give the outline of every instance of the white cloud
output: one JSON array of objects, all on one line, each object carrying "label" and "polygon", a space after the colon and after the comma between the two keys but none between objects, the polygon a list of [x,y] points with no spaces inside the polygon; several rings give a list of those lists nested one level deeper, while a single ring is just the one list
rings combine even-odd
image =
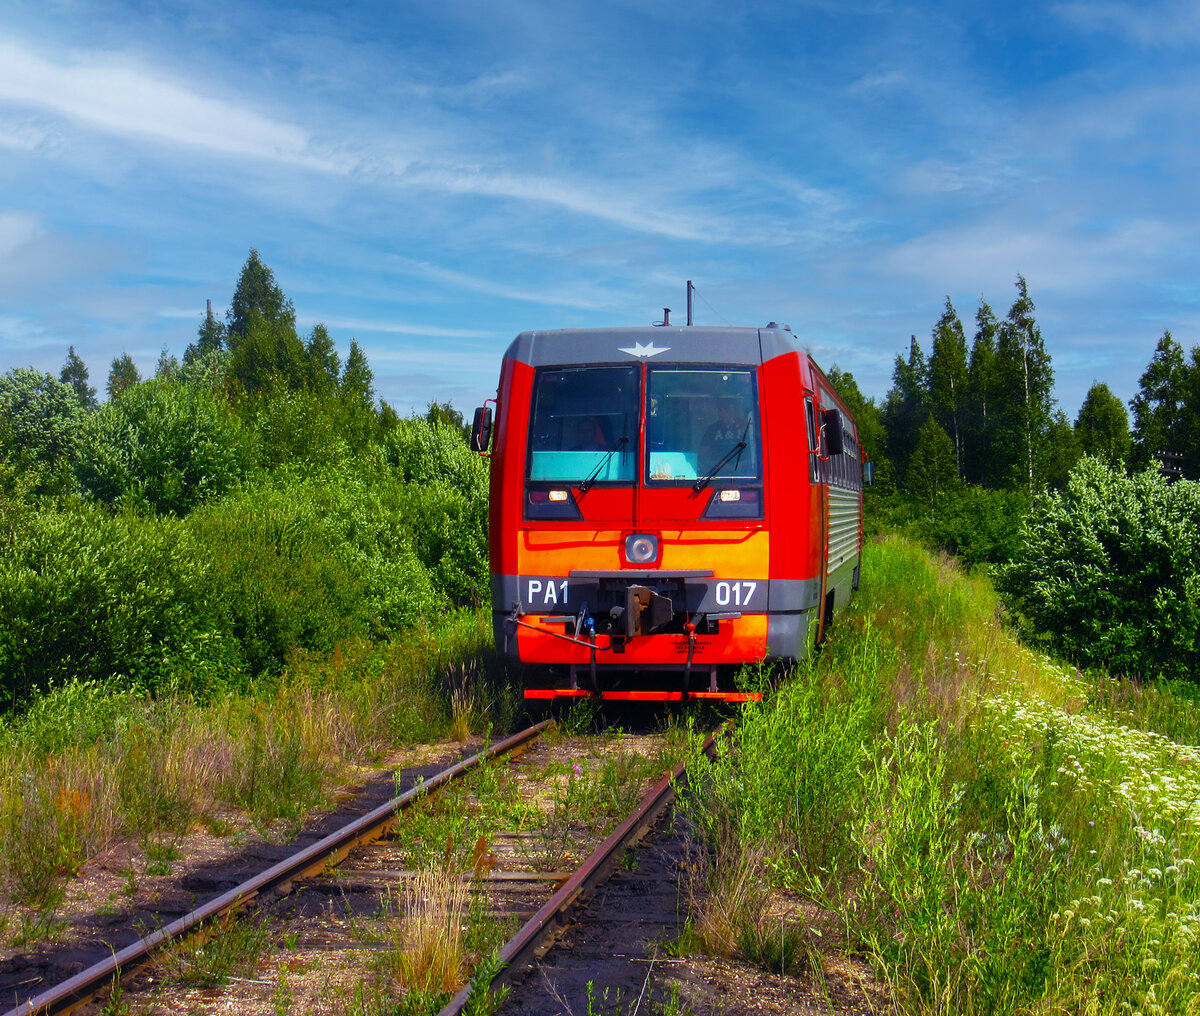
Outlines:
[{"label": "white cloud", "polygon": [[599,298],[600,288],[595,282],[582,283],[566,287],[547,282],[536,288],[514,286],[424,262],[395,257],[394,262],[404,270],[435,281],[455,290],[464,290],[514,301],[546,306],[568,307],[579,310],[601,310],[612,306],[612,298]]},{"label": "white cloud", "polygon": [[1010,281],[1020,271],[1039,290],[1093,292],[1115,282],[1154,278],[1165,256],[1174,250],[1195,245],[1194,228],[1154,219],[1137,219],[1103,228],[1065,220],[1020,221],[1009,209],[994,215],[911,239],[889,250],[880,259],[880,266],[890,275],[922,279],[935,290],[968,292],[992,289],[998,279]]},{"label": "white cloud", "polygon": [[308,132],[222,99],[199,94],[151,70],[136,66],[122,56],[91,54],[72,63],[58,63],[35,54],[30,48],[0,39],[0,100],[20,107],[41,109],[100,130],[127,137],[142,137],[174,145],[203,148],[219,154],[291,163],[322,170],[345,170],[345,164],[313,152]]},{"label": "white cloud", "polygon": [[1122,40],[1131,40],[1141,45],[1150,47],[1173,48],[1193,45],[1200,41],[1200,8],[1191,0],[1168,0],[1159,3],[1075,2],[1059,4],[1051,9],[1057,15],[1081,30],[1112,35]]},{"label": "white cloud", "polygon": [[27,245],[39,236],[40,230],[36,218],[30,214],[14,211],[0,211],[0,261],[10,258],[18,249]]},{"label": "white cloud", "polygon": [[297,319],[298,324],[310,327],[320,322],[330,328],[362,333],[379,333],[424,336],[442,338],[460,338],[469,339],[494,338],[496,333],[487,331],[408,323],[388,320],[384,318],[374,321],[364,319],[336,318],[313,316],[302,316]]}]

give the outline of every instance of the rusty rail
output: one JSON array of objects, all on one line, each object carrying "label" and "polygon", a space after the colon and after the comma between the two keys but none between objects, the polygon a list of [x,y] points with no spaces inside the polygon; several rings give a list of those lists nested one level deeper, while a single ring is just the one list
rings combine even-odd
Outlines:
[{"label": "rusty rail", "polygon": [[322,871],[342,861],[356,845],[373,842],[387,834],[395,823],[397,812],[406,809],[422,797],[459,778],[481,762],[509,753],[520,753],[553,722],[549,719],[511,736],[450,767],[254,877],[67,980],[9,1010],[3,1016],[55,1016],[69,1012],[147,961],[152,952],[171,942],[203,930],[219,918],[242,909],[261,894],[272,891],[282,894],[288,892],[293,882]]},{"label": "rusty rail", "polygon": [[[438,1016],[460,1016],[475,991],[490,991],[533,962],[548,945],[564,922],[568,911],[584,893],[595,888],[606,879],[617,862],[617,854],[643,837],[675,798],[675,786],[685,773],[686,763],[681,762],[663,776],[622,823],[598,846],[588,858],[497,954],[498,973],[489,984],[468,983],[440,1011]],[[710,756],[715,750],[716,738],[730,728],[724,728],[707,737],[702,748]]]}]

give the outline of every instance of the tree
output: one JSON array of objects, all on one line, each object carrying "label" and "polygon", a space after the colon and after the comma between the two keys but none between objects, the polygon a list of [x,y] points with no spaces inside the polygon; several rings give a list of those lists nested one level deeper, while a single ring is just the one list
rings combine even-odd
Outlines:
[{"label": "tree", "polygon": [[1063,411],[1057,408],[1052,414],[1039,450],[1039,459],[1035,471],[1039,477],[1039,483],[1053,489],[1062,489],[1067,484],[1071,472],[1083,454],[1080,442],[1075,430]]},{"label": "tree", "polygon": [[366,357],[356,339],[352,339],[342,376],[340,386],[341,397],[346,403],[372,408],[374,399],[373,376]]},{"label": "tree", "polygon": [[996,334],[999,326],[993,310],[982,298],[976,316],[976,330],[969,358],[967,382],[968,389],[965,446],[964,477],[972,482],[999,486],[995,473],[992,453],[996,420],[997,389],[996,362]]},{"label": "tree", "polygon": [[428,405],[424,418],[435,430],[445,429],[463,436],[464,441],[469,441],[472,426],[464,420],[463,414],[448,401],[441,403],[432,400]]},{"label": "tree", "polygon": [[34,368],[15,368],[0,376],[0,458],[7,459],[12,466],[31,475],[35,493],[63,493],[73,486],[71,463],[77,451],[81,429],[86,415],[74,387]]},{"label": "tree", "polygon": [[227,338],[231,345],[247,336],[252,326],[253,315],[257,313],[270,325],[281,325],[295,333],[295,311],[291,300],[286,297],[276,282],[272,270],[262,262],[257,249],[252,248],[241,271],[227,315]]},{"label": "tree", "polygon": [[171,354],[168,347],[164,345],[161,350],[159,358],[156,365],[155,377],[161,379],[167,378],[178,372],[180,365],[178,358]]},{"label": "tree", "polygon": [[1131,440],[1127,413],[1123,404],[1111,391],[1106,384],[1094,382],[1084,400],[1074,426],[1082,453],[1096,457],[1113,469],[1125,469],[1128,464],[1131,450]]},{"label": "tree", "polygon": [[1109,673],[1197,679],[1200,675],[1200,484],[1186,480],[1170,484],[1151,467],[1132,476],[1110,469],[1095,458],[1084,458],[1076,465],[1064,490],[1039,493],[1021,529],[1022,548],[1010,565],[999,572],[999,585],[1033,630],[1048,633],[1053,648],[1084,666],[1104,667]]},{"label": "tree", "polygon": [[936,517],[943,508],[947,495],[959,486],[953,442],[934,417],[930,415],[920,430],[916,447],[908,467],[908,489],[916,500],[928,513],[931,518]]},{"label": "tree", "polygon": [[234,376],[251,392],[266,386],[274,375],[281,375],[290,387],[298,388],[306,384],[309,378],[308,361],[302,344],[295,331],[295,308],[276,283],[272,272],[260,259],[257,251],[253,248],[241,272],[227,316],[226,340],[231,352],[231,369]]},{"label": "tree", "polygon": [[106,388],[107,393],[110,399],[118,398],[124,391],[140,382],[141,378],[137,368],[131,356],[124,352],[121,356],[113,359]]},{"label": "tree", "polygon": [[1162,452],[1184,454],[1184,417],[1189,385],[1189,373],[1182,348],[1167,329],[1160,338],[1150,362],[1139,380],[1139,390],[1130,403],[1133,415],[1131,464],[1136,468],[1143,468],[1157,461],[1157,455]]},{"label": "tree", "polygon": [[192,363],[195,359],[207,357],[211,353],[224,349],[226,336],[225,326],[214,317],[209,299],[205,317],[198,329],[197,341],[188,345],[185,351],[183,361],[185,365]]},{"label": "tree", "polygon": [[60,375],[60,380],[73,388],[83,409],[89,411],[95,409],[97,405],[95,388],[88,385],[89,373],[87,368],[83,361],[76,353],[75,348],[71,344]]},{"label": "tree", "polygon": [[968,372],[966,342],[962,325],[948,295],[944,311],[932,330],[933,344],[929,365],[929,386],[930,406],[936,419],[953,444],[956,476],[961,478],[965,428],[968,402]]},{"label": "tree", "polygon": [[903,477],[918,440],[919,432],[929,415],[928,392],[928,370],[925,358],[914,334],[911,338],[908,361],[897,356],[893,372],[893,385],[888,393],[883,410],[883,418],[887,433],[887,453],[899,476]]},{"label": "tree", "polygon": [[994,446],[995,456],[1007,480],[1025,485],[1031,497],[1044,478],[1039,472],[1039,465],[1044,459],[1047,433],[1051,424],[1054,402],[1052,395],[1053,373],[1040,331],[1033,316],[1035,306],[1028,294],[1025,278],[1018,274],[1016,284],[1018,295],[999,331],[997,350],[997,381],[1003,396]]},{"label": "tree", "polygon": [[323,394],[332,394],[338,386],[340,370],[340,360],[335,348],[334,341],[323,324],[317,323],[313,328],[305,345],[305,351],[308,363],[308,382],[313,391]]}]

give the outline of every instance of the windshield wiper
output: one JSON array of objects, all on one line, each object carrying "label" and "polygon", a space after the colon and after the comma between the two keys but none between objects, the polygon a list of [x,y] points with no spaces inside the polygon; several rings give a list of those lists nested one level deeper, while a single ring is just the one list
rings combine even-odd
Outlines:
[{"label": "windshield wiper", "polygon": [[743,439],[734,444],[730,449],[702,478],[698,479],[693,488],[696,492],[704,488],[708,483],[727,462],[736,455],[740,458],[740,454],[747,446],[747,441]]},{"label": "windshield wiper", "polygon": [[614,454],[624,446],[628,441],[628,435],[622,435],[615,444],[600,461],[588,476],[582,482],[579,486],[579,490],[581,494],[586,493],[594,483],[599,475],[604,470]]}]

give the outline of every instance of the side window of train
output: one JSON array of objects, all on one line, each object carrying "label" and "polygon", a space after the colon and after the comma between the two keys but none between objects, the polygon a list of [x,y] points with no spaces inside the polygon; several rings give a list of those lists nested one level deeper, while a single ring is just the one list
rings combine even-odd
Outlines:
[{"label": "side window of train", "polygon": [[809,460],[810,482],[815,483],[819,481],[819,451],[815,421],[814,403],[812,397],[805,397],[805,409],[807,432],[807,447],[809,451]]}]

